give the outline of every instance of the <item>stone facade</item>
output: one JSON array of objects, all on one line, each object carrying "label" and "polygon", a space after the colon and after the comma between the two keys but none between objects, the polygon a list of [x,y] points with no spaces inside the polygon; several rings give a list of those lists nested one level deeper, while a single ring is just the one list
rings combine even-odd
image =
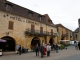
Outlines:
[{"label": "stone facade", "polygon": [[[44,41],[45,44],[50,43],[50,39],[54,41],[53,43],[57,43],[57,30],[53,23],[49,23],[48,20],[51,21],[49,17],[47,17],[48,15],[47,16],[43,15],[41,15],[37,13],[37,14],[34,12],[32,10],[31,13],[32,11],[34,15],[36,14],[36,15],[31,17],[34,17],[32,18],[28,17],[29,13],[26,18],[25,15],[26,14],[22,14],[21,16],[21,14],[17,12],[17,13],[12,12],[12,10],[7,10],[3,9],[5,10],[0,10],[0,32],[1,30],[0,34],[0,38],[7,40],[7,41],[11,39],[9,38],[13,38],[13,39],[15,43],[15,47],[17,43],[18,44],[25,47],[26,48],[31,49],[31,43],[33,39],[36,40],[40,40],[40,44],[42,44]],[[37,15],[38,15],[39,16],[40,15],[42,20],[43,21],[39,21],[39,19],[37,20],[33,19],[38,17],[36,17]],[[11,26],[8,24],[10,24],[11,21],[13,24],[14,25],[10,27],[12,28],[13,29],[8,28]],[[13,3],[11,3],[7,1],[7,4],[11,6],[10,4],[12,4],[14,7]],[[14,8],[18,6],[16,4]],[[26,11],[22,8],[19,9],[23,9],[21,10]],[[46,21],[44,23],[43,19],[44,20]],[[48,23],[46,23],[47,20]],[[2,9],[1,7],[0,9]],[[41,32],[42,30],[42,34]],[[3,4],[4,6],[4,3]],[[5,7],[6,9],[6,6]],[[26,10],[27,12],[27,9]],[[35,31],[32,31],[33,30]],[[10,42],[9,43],[10,45]]]},{"label": "stone facade", "polygon": [[80,28],[78,28],[73,32],[73,36],[74,38],[73,39],[77,41],[80,41],[80,36],[79,38],[80,34],[79,30]]},{"label": "stone facade", "polygon": [[[31,35],[31,36],[28,34],[25,35],[25,31],[26,31],[26,29],[31,29],[31,25],[32,23],[29,22],[29,21],[35,22],[35,23],[38,23],[38,25],[34,24],[35,26],[36,33],[38,31],[40,33],[40,28],[42,26],[43,27],[43,33],[45,31],[51,32],[51,30],[50,29],[53,29],[54,31],[53,32],[57,34],[57,31],[55,27],[48,26],[48,25],[46,26],[46,24],[40,23],[40,22],[32,21],[33,20],[27,19],[27,18],[24,18],[20,16],[17,16],[17,15],[13,15],[14,14],[6,13],[6,12],[0,11],[0,15],[1,17],[0,17],[0,24],[2,24],[0,25],[0,31],[2,31],[0,32],[1,35],[0,36],[1,38],[7,35],[6,33],[9,32],[8,36],[12,37],[12,38],[14,38],[15,41],[16,42],[16,44],[19,44],[26,47],[26,48],[30,48],[30,45],[33,38],[36,37],[36,36],[40,38],[41,42],[42,43],[42,40],[44,40],[45,43],[45,37],[47,40],[46,40],[46,43],[49,43],[49,40],[50,40],[51,36],[50,35],[49,36],[37,36],[37,34],[34,35]],[[13,30],[8,29],[8,26],[9,26],[9,21],[12,21],[14,24]],[[18,20],[17,19],[14,19],[11,17],[20,18],[21,21]],[[57,38],[54,38],[54,40],[57,40]],[[5,18],[4,15],[5,15]],[[7,16],[7,15],[9,15]],[[46,28],[46,27],[48,27]],[[47,28],[49,28],[47,29]],[[56,42],[56,41],[55,42]]]},{"label": "stone facade", "polygon": [[[55,26],[54,24],[47,14],[43,15],[37,13],[28,9],[26,9],[22,7],[17,5],[5,0],[3,1],[4,0],[0,0],[0,32],[1,30],[0,34],[0,38],[3,39],[4,39],[8,42],[5,44],[4,45],[4,51],[5,49],[6,44],[10,45],[9,46],[9,50],[15,50],[16,44],[18,44],[28,49],[32,49],[32,47],[36,46],[34,45],[38,43],[39,45],[43,43],[47,44],[48,43],[52,44],[55,43],[59,43],[59,40],[63,39],[66,40],[64,39],[68,40],[72,40],[72,37],[69,36],[72,36],[72,31],[66,28],[62,25],[57,25]],[[62,38],[63,37],[65,38]]]},{"label": "stone facade", "polygon": [[65,27],[61,24],[57,24],[56,26],[58,31],[58,37],[57,35],[58,43],[60,43],[59,39],[60,40],[73,40],[73,33],[72,35],[73,32]]}]

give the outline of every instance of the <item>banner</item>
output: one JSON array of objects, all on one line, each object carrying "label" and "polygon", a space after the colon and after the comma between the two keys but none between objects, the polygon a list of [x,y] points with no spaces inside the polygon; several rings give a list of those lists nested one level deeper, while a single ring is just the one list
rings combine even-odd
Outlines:
[{"label": "banner", "polygon": [[58,37],[60,37],[60,32],[57,33]]}]

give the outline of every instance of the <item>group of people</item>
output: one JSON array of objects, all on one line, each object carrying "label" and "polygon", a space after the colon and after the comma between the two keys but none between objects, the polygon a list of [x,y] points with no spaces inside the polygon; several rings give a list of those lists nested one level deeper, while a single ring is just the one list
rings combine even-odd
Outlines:
[{"label": "group of people", "polygon": [[[47,55],[47,57],[50,56],[51,48],[51,47],[50,43],[46,44],[42,44],[40,47],[37,43],[35,46],[36,57],[37,56],[39,56],[39,51],[41,54],[42,59],[44,55]],[[55,48],[57,54],[58,52],[58,45],[56,43]]]},{"label": "group of people", "polygon": [[20,46],[22,45],[16,45],[16,50],[17,54],[22,55],[20,54],[25,52],[25,48],[23,47]]},{"label": "group of people", "polygon": [[21,46],[22,45],[16,45],[16,50],[17,54],[21,55],[21,49],[22,51]]}]

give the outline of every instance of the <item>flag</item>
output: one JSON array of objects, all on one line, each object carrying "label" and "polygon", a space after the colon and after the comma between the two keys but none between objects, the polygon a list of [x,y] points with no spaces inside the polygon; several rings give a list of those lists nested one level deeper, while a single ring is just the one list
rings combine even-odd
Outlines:
[{"label": "flag", "polygon": [[58,37],[60,37],[60,32],[57,33]]}]

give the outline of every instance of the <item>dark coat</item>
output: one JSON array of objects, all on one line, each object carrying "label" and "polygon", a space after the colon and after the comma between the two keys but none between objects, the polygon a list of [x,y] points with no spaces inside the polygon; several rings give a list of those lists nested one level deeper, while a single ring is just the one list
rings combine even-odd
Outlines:
[{"label": "dark coat", "polygon": [[44,52],[44,46],[42,46],[44,45],[40,46],[40,52]]}]

